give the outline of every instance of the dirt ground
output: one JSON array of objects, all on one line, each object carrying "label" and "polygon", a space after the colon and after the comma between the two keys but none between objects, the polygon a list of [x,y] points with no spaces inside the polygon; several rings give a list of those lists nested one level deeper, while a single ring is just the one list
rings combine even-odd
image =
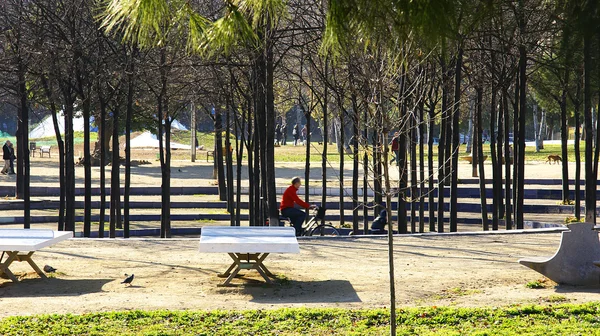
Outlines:
[{"label": "dirt ground", "polygon": [[[246,272],[246,277],[234,280],[234,287],[216,287],[223,280],[216,275],[228,267],[230,260],[226,254],[198,253],[198,237],[182,239],[149,239],[109,240],[73,239],[39,251],[33,257],[39,266],[50,265],[59,270],[50,279],[39,279],[26,264],[16,263],[12,269],[24,279],[18,285],[0,277],[0,316],[57,313],[78,313],[138,309],[264,309],[303,306],[314,307],[344,307],[351,308],[384,307],[389,305],[389,278],[386,240],[382,237],[354,238],[300,239],[301,254],[275,255],[267,257],[267,266],[281,278],[275,285],[266,285],[254,271]],[[557,286],[551,283],[544,289],[529,289],[524,286],[528,282],[542,279],[541,275],[517,263],[519,257],[552,255],[559,245],[560,233],[541,233],[527,234],[502,233],[470,235],[430,235],[395,237],[396,296],[399,306],[441,305],[482,306],[560,302],[580,302],[600,300],[600,290]],[[212,165],[200,159],[197,163],[174,161],[172,186],[193,186],[212,185]],[[57,158],[36,158],[32,162],[32,186],[58,186]],[[151,165],[134,168],[132,184],[138,186],[160,186],[160,169],[155,161]],[[526,165],[526,178],[560,178],[560,166],[535,163]],[[303,163],[276,163],[277,185],[286,185],[291,177],[303,174]],[[470,166],[460,164],[460,178],[470,178]],[[136,274],[132,287],[120,284],[127,274]],[[0,185],[14,185],[14,176],[0,176]],[[78,167],[76,173],[78,187],[83,185],[83,169]],[[321,177],[320,167],[313,167],[310,174],[318,181]],[[327,173],[333,181],[338,176],[334,170]],[[99,173],[96,167],[93,171],[95,186]],[[491,167],[486,165],[486,176],[491,177]],[[349,164],[345,177],[351,176]],[[570,172],[575,172],[571,163]]]},{"label": "dirt ground", "polygon": [[[50,279],[39,279],[26,264],[17,263],[13,268],[24,280],[16,284],[0,278],[0,316],[58,313],[80,313],[140,309],[267,309],[302,306],[311,307],[340,307],[351,308],[384,307],[389,305],[389,278],[386,241],[384,237],[300,239],[301,253],[271,255],[265,264],[280,278],[274,285],[264,284],[255,271],[247,271],[244,278],[234,279],[234,287],[217,287],[222,280],[217,274],[225,270],[231,262],[226,254],[198,253],[198,238],[162,240],[158,239],[94,240],[73,239],[42,250],[34,255],[39,266],[50,265],[59,270]],[[560,286],[548,282],[549,287],[544,289],[529,289],[524,284],[543,278],[539,274],[517,263],[519,257],[552,255],[560,240],[560,233],[449,235],[429,235],[395,238],[395,266],[397,303],[401,306],[442,305],[473,306],[499,306],[515,304],[562,302],[580,302],[600,300],[600,290]],[[132,287],[120,284],[127,274],[136,274]]]}]

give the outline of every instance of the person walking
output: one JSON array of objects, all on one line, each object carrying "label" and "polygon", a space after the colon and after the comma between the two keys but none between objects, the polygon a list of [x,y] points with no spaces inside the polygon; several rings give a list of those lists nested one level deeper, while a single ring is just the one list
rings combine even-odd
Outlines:
[{"label": "person walking", "polygon": [[14,147],[12,143],[9,144],[10,158],[10,168],[8,173],[9,175],[13,175],[15,174],[14,167],[14,161],[16,158],[15,154],[14,153]]},{"label": "person walking", "polygon": [[281,135],[282,133],[281,143],[282,145],[286,145],[287,129],[287,124],[284,122],[281,126]]},{"label": "person walking", "polygon": [[278,145],[282,144],[281,143],[281,125],[279,124],[277,124],[275,128],[275,143]]},{"label": "person walking", "polygon": [[306,144],[307,138],[307,133],[308,133],[306,124],[305,124],[302,129],[302,131],[303,145]]},{"label": "person walking", "polygon": [[300,137],[300,124],[298,123],[294,125],[293,132],[292,132],[294,139],[294,146],[296,146],[298,141]]},{"label": "person walking", "polygon": [[391,148],[394,156],[391,161],[390,159],[390,164],[396,162],[397,165],[399,165],[398,156],[399,158],[399,141],[398,143],[399,132],[396,132],[393,137],[392,141],[391,142]]},{"label": "person walking", "polygon": [[11,142],[8,139],[3,146],[3,154],[4,166],[2,170],[1,169],[1,173],[5,175],[9,172],[11,156],[10,147]]},{"label": "person walking", "polygon": [[280,205],[280,211],[283,217],[289,217],[296,231],[296,236],[301,236],[303,233],[303,229],[302,225],[306,217],[306,212],[296,208],[295,205],[296,204],[305,209],[312,209],[316,207],[315,205],[311,205],[308,203],[301,200],[297,194],[298,189],[302,186],[300,177],[294,177],[291,182],[291,184],[284,192]]}]

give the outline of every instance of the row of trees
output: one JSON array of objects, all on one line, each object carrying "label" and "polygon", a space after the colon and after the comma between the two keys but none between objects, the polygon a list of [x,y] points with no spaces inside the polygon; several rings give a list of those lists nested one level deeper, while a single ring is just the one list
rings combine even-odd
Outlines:
[{"label": "row of trees", "polygon": [[[3,1],[0,27],[2,92],[19,108],[18,196],[25,200],[26,228],[29,224],[29,167],[27,145],[28,110],[38,105],[52,112],[56,126],[63,110],[67,131],[63,138],[55,127],[61,161],[61,186],[60,229],[74,230],[75,191],[72,117],[81,112],[87,121],[93,115],[100,130],[96,149],[89,148],[89,133],[86,129],[84,236],[91,231],[91,165],[94,158],[100,160],[102,201],[106,196],[104,168],[109,160],[115,167],[118,163],[118,137],[124,130],[128,147],[130,130],[148,125],[167,138],[160,150],[163,193],[161,236],[170,237],[169,203],[170,169],[170,121],[193,105],[214,119],[217,149],[235,147],[235,152],[214,151],[221,197],[228,201],[233,226],[239,224],[241,194],[240,181],[245,155],[250,178],[250,225],[278,222],[273,143],[277,113],[298,105],[309,124],[316,120],[323,131],[336,124],[339,154],[340,219],[344,219],[343,195],[352,197],[353,232],[366,231],[368,215],[396,202],[398,230],[402,233],[412,232],[457,230],[458,168],[461,131],[472,114],[472,134],[490,133],[493,188],[491,224],[488,220],[482,137],[472,136],[473,167],[480,179],[483,230],[499,228],[502,218],[507,229],[523,227],[523,214],[526,129],[531,128],[531,102],[560,117],[563,165],[563,200],[569,202],[567,143],[569,124],[585,130],[585,212],[587,221],[595,221],[595,191],[599,147],[593,147],[597,118],[592,114],[600,92],[598,6],[592,1],[414,1],[406,3],[387,0],[273,1],[161,0],[63,1],[59,0]],[[126,149],[123,212],[121,216],[118,174],[112,174],[109,236],[120,226],[128,233],[129,166],[130,152]],[[389,133],[400,132],[399,180],[390,180]],[[321,167],[323,195],[321,201],[326,202],[329,132],[324,132]],[[351,193],[347,194],[343,167],[348,159],[353,163]],[[575,216],[580,216],[579,163],[575,182]],[[309,185],[310,156],[317,146],[306,146],[305,180]],[[101,202],[99,231],[104,235],[105,202]],[[576,134],[575,157],[580,163],[579,144],[580,134]],[[508,134],[514,134],[514,162],[511,166],[511,140]],[[407,203],[412,201],[410,221],[407,216]],[[367,195],[369,190],[375,191],[372,200]],[[535,126],[536,138],[542,127]],[[449,188],[449,201],[443,191]],[[443,223],[449,216],[449,228]]]}]

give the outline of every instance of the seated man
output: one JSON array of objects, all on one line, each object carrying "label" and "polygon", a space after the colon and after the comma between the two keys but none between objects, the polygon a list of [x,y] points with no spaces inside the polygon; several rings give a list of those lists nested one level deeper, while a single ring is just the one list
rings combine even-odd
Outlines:
[{"label": "seated man", "polygon": [[380,213],[378,217],[377,216],[371,225],[371,227],[368,233],[375,234],[384,234],[388,233],[386,229],[385,231],[385,227],[387,224],[387,212],[384,208]]},{"label": "seated man", "polygon": [[298,197],[297,192],[301,185],[301,179],[298,177],[294,177],[291,182],[291,184],[284,192],[280,206],[280,209],[282,216],[289,217],[296,231],[296,236],[301,236],[303,232],[302,225],[306,217],[306,213],[299,209],[295,208],[295,203],[305,209],[311,209],[315,207],[315,206],[305,202]]}]

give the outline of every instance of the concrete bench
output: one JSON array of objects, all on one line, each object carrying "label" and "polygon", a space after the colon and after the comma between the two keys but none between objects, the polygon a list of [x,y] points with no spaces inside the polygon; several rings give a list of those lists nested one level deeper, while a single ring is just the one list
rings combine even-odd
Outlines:
[{"label": "concrete bench", "polygon": [[40,157],[43,157],[44,154],[47,154],[50,159],[51,155],[51,146],[40,146],[39,149]]},{"label": "concrete bench", "polygon": [[568,225],[569,230],[561,233],[561,239],[559,247],[555,254],[550,257],[528,257],[518,260],[519,263],[532,269],[540,273],[559,284],[583,286],[600,286],[600,244],[598,233],[594,229],[594,224],[590,223],[573,223]]},{"label": "concrete bench", "polygon": [[300,253],[299,246],[295,234],[294,228],[288,227],[244,227],[222,226],[204,226],[202,231],[199,248],[199,252],[210,253],[226,253],[233,259],[233,263],[229,267],[221,276],[228,278],[219,286],[226,286],[236,277],[240,270],[245,269],[254,269],[264,278],[267,283],[273,283],[269,277],[273,274],[264,266],[264,261],[270,253]]},{"label": "concrete bench", "polygon": [[[8,278],[14,282],[18,282],[17,278],[9,269],[10,265],[15,261],[21,262],[26,261],[36,272],[41,278],[46,278],[45,274],[40,269],[31,258],[34,252],[44,247],[50,246],[64,240],[68,239],[72,237],[72,232],[68,231],[56,231],[40,229],[0,229],[0,250],[3,251],[0,260],[0,275],[6,274]],[[7,258],[3,259],[6,254]]]}]

